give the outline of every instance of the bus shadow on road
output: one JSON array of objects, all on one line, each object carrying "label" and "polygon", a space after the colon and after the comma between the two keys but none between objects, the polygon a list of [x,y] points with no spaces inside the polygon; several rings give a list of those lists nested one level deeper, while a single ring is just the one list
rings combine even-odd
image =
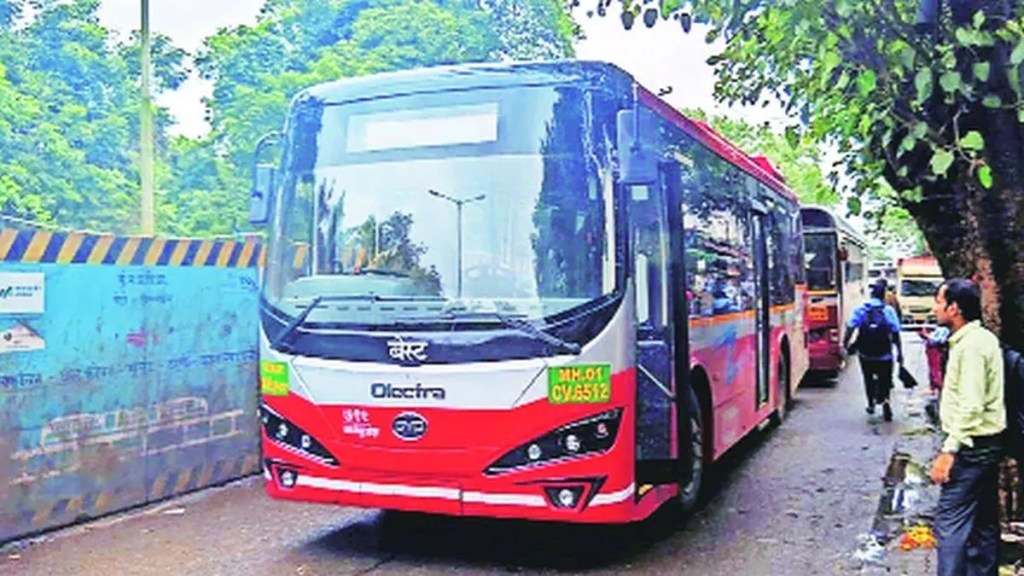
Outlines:
[{"label": "bus shadow on road", "polygon": [[575,571],[596,569],[625,564],[667,539],[686,523],[677,512],[664,508],[645,521],[631,525],[611,526],[576,525],[476,518],[460,518],[385,511],[369,521],[348,525],[310,542],[308,546],[318,553],[350,557],[360,556],[419,567],[438,567],[506,570],[515,568]]},{"label": "bus shadow on road", "polygon": [[632,564],[649,561],[648,555],[678,537],[690,537],[721,502],[721,498],[740,477],[750,460],[769,443],[778,429],[772,426],[743,440],[715,466],[703,505],[692,514],[684,515],[668,503],[647,520],[627,525],[581,525],[475,518],[462,518],[398,512],[383,512],[324,534],[306,544],[307,550],[318,556],[373,559],[382,564],[395,563],[406,566],[508,571],[514,569],[569,571],[628,570]]}]

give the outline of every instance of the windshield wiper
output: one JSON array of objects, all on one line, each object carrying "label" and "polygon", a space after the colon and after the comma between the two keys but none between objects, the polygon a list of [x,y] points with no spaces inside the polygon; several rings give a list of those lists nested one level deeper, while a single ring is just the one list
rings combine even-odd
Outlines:
[{"label": "windshield wiper", "polygon": [[274,339],[271,343],[271,347],[277,349],[283,341],[295,331],[306,319],[309,315],[321,302],[325,297],[321,295],[313,298],[308,305],[301,310],[282,330]]},{"label": "windshield wiper", "polygon": [[578,344],[566,341],[542,330],[532,323],[521,318],[494,311],[486,312],[473,312],[462,314],[449,313],[449,318],[454,320],[485,316],[496,318],[504,327],[515,329],[532,336],[552,346],[573,354],[580,354],[581,348]]},{"label": "windshield wiper", "polygon": [[409,273],[398,270],[383,268],[366,268],[361,270],[358,274],[364,274],[379,275],[403,278],[409,278],[411,277]]},{"label": "windshield wiper", "polygon": [[276,348],[300,326],[304,323],[313,310],[322,302],[331,301],[358,301],[381,302],[414,301],[444,301],[445,298],[437,296],[392,296],[369,294],[363,295],[320,295],[313,298],[282,330],[271,343],[272,348]]},{"label": "windshield wiper", "polygon": [[345,271],[336,273],[339,275],[350,276],[374,275],[400,278],[411,278],[410,274],[403,271],[385,268],[365,268],[360,270]]}]

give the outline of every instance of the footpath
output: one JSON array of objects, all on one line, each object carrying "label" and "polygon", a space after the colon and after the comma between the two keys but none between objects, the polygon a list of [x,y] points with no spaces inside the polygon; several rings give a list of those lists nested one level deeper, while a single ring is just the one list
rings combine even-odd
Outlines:
[{"label": "footpath", "polygon": [[[898,388],[893,391],[897,416],[893,453],[881,477],[881,488],[877,510],[868,530],[859,537],[853,556],[861,574],[877,575],[923,576],[936,574],[934,519],[940,488],[929,480],[930,464],[941,443],[940,431],[926,410],[929,400],[929,391],[922,372],[908,366],[919,380],[920,386],[909,390]],[[1024,532],[1016,525],[1003,525],[1001,576],[1024,575]]]}]

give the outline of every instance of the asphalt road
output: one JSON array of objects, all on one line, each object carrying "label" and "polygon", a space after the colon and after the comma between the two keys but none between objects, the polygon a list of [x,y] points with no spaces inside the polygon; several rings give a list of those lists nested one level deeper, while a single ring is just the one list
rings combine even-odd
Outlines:
[{"label": "asphalt road", "polygon": [[[903,431],[903,407],[897,401],[896,422],[886,423],[865,413],[859,370],[853,364],[836,383],[805,386],[784,425],[758,433],[741,444],[716,468],[714,486],[703,508],[686,519],[664,510],[648,521],[628,527],[585,527],[488,520],[427,517],[345,508],[269,501],[255,478],[6,547],[0,556],[0,575],[222,574],[281,575],[375,574],[480,574],[573,572],[701,575],[705,576],[846,574],[859,572],[860,564],[851,558],[858,536],[870,528],[878,503],[882,477],[898,435]],[[920,346],[912,336],[907,358],[920,367]]]}]

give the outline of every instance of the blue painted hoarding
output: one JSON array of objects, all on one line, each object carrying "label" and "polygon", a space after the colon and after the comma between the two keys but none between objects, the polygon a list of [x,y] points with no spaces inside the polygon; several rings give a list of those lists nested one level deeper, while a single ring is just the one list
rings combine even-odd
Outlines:
[{"label": "blue painted hoarding", "polygon": [[[257,270],[253,267],[70,264],[4,261],[0,256],[0,291],[5,284],[22,286],[21,305],[0,304],[0,541],[118,510],[256,471],[259,453],[256,420]],[[41,278],[42,311],[26,299]]]}]

